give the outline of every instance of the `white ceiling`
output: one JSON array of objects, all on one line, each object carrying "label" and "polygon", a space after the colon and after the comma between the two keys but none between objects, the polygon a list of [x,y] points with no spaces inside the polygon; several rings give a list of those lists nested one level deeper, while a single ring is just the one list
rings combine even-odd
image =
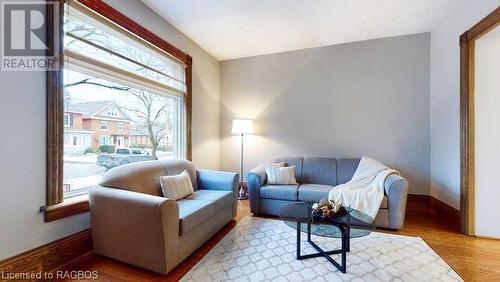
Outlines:
[{"label": "white ceiling", "polygon": [[427,32],[455,6],[457,0],[140,0],[153,10],[219,60],[260,55],[349,42],[423,32]]}]

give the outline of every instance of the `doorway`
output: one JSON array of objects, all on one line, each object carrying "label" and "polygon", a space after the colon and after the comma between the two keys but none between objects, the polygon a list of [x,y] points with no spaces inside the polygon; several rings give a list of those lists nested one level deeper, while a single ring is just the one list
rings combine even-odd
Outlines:
[{"label": "doorway", "polygon": [[[500,65],[494,62],[500,62],[500,49],[496,49],[500,44],[500,6],[473,27],[460,36],[461,56],[460,60],[461,118],[461,201],[460,205],[461,221],[461,231],[467,235],[500,238],[500,227],[492,214],[499,208],[500,204],[495,202],[500,196],[500,188],[495,187],[495,177],[498,173],[493,170],[500,166],[492,162],[496,157],[500,157],[500,113],[500,90],[499,86],[500,74]],[[498,44],[496,38],[498,34]]]}]

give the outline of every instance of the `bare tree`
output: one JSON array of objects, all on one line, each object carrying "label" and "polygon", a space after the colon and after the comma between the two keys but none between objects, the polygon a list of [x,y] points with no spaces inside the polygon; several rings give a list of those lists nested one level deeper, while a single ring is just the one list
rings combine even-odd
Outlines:
[{"label": "bare tree", "polygon": [[172,122],[171,111],[173,100],[168,98],[168,97],[152,94],[148,92],[139,92],[135,93],[131,92],[140,102],[141,107],[137,108],[126,108],[130,111],[135,112],[138,117],[143,121],[142,125],[136,129],[141,133],[148,135],[152,146],[152,156],[157,160],[157,149],[165,137],[166,139],[166,133],[172,130]]},{"label": "bare tree", "polygon": [[[173,100],[165,96],[139,90],[126,86],[110,83],[104,83],[100,80],[91,78],[87,78],[79,81],[68,83],[64,85],[65,89],[81,85],[89,85],[107,88],[113,90],[126,92],[134,96],[137,100],[137,107],[123,107],[128,111],[133,113],[140,118],[140,122],[136,129],[140,133],[147,135],[151,143],[152,149],[152,155],[156,160],[158,148],[166,136],[167,132],[172,130],[172,112]],[[109,36],[106,32],[82,22],[66,19],[65,23],[66,31],[70,34],[74,34],[81,38],[88,40],[114,52],[125,54],[129,57],[146,65],[167,71],[163,62],[153,55],[133,46]],[[146,76],[153,75],[150,70],[138,66],[132,71],[140,73]],[[78,41],[70,38],[66,44],[66,48]]]},{"label": "bare tree", "polygon": [[173,100],[165,96],[135,89],[129,87],[118,85],[109,85],[99,82],[93,81],[93,78],[88,78],[75,82],[69,83],[64,85],[65,89],[80,85],[91,85],[119,91],[124,91],[134,96],[137,100],[137,107],[122,107],[128,111],[133,112],[141,121],[137,126],[136,130],[141,133],[148,136],[151,143],[152,155],[153,158],[157,159],[157,150],[168,132],[172,130],[172,112]]}]

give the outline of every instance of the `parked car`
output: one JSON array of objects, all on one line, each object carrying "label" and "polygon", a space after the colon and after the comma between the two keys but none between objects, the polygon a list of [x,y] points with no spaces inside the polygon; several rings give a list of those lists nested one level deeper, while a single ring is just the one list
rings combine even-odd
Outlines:
[{"label": "parked car", "polygon": [[149,160],[153,160],[153,158],[149,152],[145,150],[136,148],[125,148],[123,149],[117,149],[114,154],[108,154],[104,153],[97,156],[97,165],[104,167],[107,169],[134,162],[137,162]]}]

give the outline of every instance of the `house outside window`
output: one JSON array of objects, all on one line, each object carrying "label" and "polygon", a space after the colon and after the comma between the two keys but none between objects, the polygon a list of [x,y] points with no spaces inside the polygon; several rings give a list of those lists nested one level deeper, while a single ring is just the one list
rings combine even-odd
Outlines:
[{"label": "house outside window", "polygon": [[119,131],[123,131],[124,127],[124,123],[122,122],[118,122],[117,124],[117,128]]},{"label": "house outside window", "polygon": [[107,130],[108,129],[108,125],[107,121],[101,121],[101,126],[99,127],[103,130]]}]

